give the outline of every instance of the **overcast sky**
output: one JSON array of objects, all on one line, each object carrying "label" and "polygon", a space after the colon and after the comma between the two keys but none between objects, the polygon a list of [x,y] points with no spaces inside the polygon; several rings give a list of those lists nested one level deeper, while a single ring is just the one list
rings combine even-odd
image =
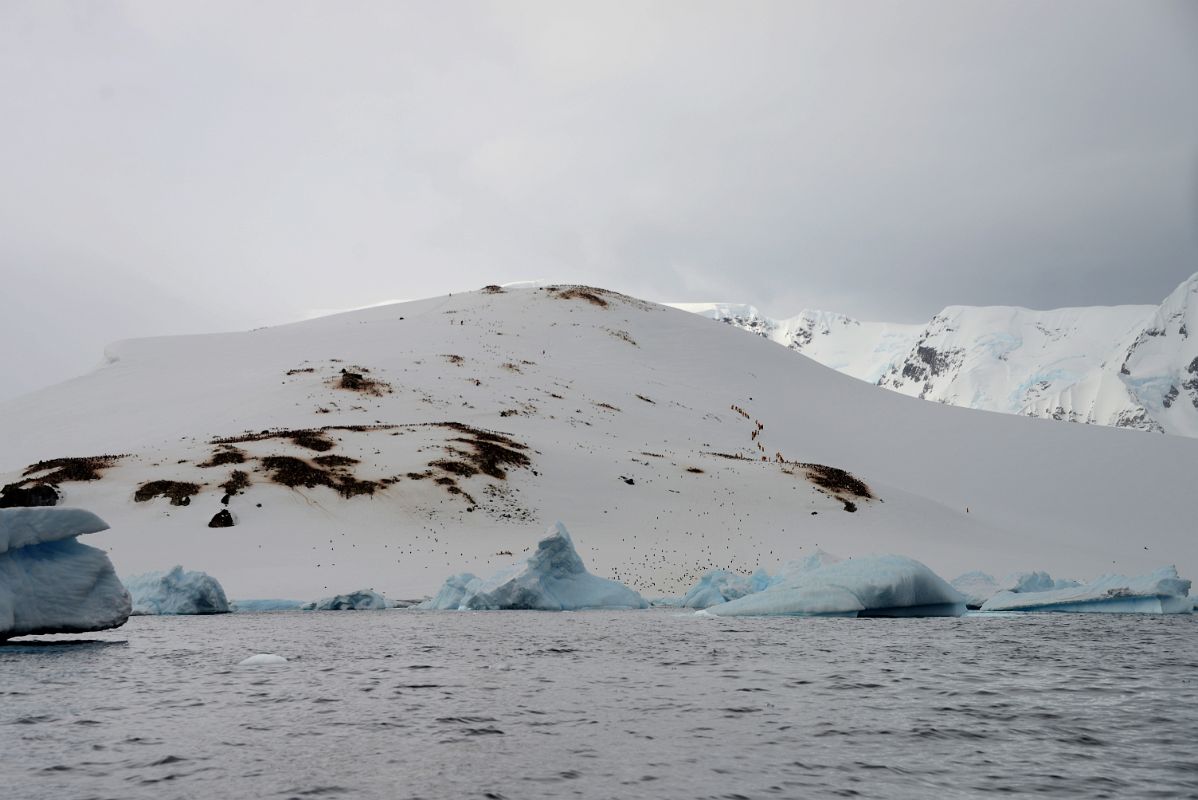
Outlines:
[{"label": "overcast sky", "polygon": [[958,2],[499,2],[27,2],[4,0],[0,13],[0,400],[76,374],[98,364],[104,343],[124,337],[256,327],[393,298],[416,298],[498,282],[538,278],[603,285],[656,300],[752,302],[776,317],[818,307],[869,319],[922,321],[947,304],[1073,305],[1158,302],[1198,266],[1198,2]]}]

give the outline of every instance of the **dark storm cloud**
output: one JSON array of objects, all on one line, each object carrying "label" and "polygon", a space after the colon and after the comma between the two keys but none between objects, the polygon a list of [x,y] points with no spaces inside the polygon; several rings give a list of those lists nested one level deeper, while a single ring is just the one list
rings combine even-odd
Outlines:
[{"label": "dark storm cloud", "polygon": [[[1189,2],[944,2],[903,3],[387,4],[207,3],[7,3],[0,7],[0,255],[6,290],[0,304],[8,365],[0,398],[62,377],[98,360],[101,343],[120,336],[252,326],[302,317],[309,309],[346,307],[527,278],[586,281],[662,300],[748,300],[779,316],[818,306],[865,317],[915,321],[953,303],[1050,306],[1158,301],[1198,266],[1198,10]],[[13,346],[38,330],[37,346]]]}]

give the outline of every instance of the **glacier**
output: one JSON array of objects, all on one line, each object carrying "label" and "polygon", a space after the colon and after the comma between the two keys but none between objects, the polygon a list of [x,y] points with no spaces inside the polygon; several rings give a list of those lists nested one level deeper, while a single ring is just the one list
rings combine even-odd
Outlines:
[{"label": "glacier", "polygon": [[1090,583],[1032,592],[1004,591],[990,598],[982,607],[982,611],[1066,612],[1079,613],[1143,613],[1166,614],[1191,612],[1193,605],[1188,595],[1191,580],[1180,578],[1175,568],[1170,566],[1161,568],[1147,575],[1130,577],[1114,574],[1103,575]]},{"label": "glacier", "polygon": [[195,615],[229,613],[231,609],[221,584],[213,577],[203,572],[195,571],[185,571],[177,565],[167,572],[156,571],[130,577],[123,580],[133,600],[133,615]]},{"label": "glacier", "polygon": [[313,611],[339,611],[380,610],[388,608],[387,600],[380,594],[369,589],[362,589],[356,591],[324,598],[306,603],[300,606],[300,610]]},{"label": "glacier", "polygon": [[95,514],[79,509],[56,507],[0,508],[0,640],[22,635],[85,632],[119,627],[127,621],[131,609],[130,596],[119,580],[108,557],[102,550],[79,543],[75,537],[106,530],[109,526]]},{"label": "glacier", "polygon": [[535,552],[524,562],[502,570],[486,580],[480,580],[467,573],[452,576],[433,599],[422,604],[420,608],[450,610],[544,610],[557,611],[591,609],[640,609],[649,607],[640,594],[618,582],[594,576],[587,571],[564,524],[557,522],[538,543]]},{"label": "glacier", "polygon": [[879,555],[851,559],[805,571],[767,589],[696,613],[713,616],[767,616],[778,615],[801,616],[889,617],[935,616],[959,616],[965,612],[965,598],[924,564],[908,557],[896,555]]}]

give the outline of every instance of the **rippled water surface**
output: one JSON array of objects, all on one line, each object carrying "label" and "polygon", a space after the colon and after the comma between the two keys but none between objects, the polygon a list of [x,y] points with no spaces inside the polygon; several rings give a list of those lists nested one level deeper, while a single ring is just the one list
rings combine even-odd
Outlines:
[{"label": "rippled water surface", "polygon": [[[0,796],[7,798],[361,797],[365,798],[548,797],[965,797],[1001,794],[1094,797],[1198,796],[1198,617],[1043,616],[913,620],[705,619],[663,610],[616,613],[328,612],[133,619],[124,628],[78,641],[0,645]],[[259,651],[285,655],[290,664],[240,668],[236,662]]]}]

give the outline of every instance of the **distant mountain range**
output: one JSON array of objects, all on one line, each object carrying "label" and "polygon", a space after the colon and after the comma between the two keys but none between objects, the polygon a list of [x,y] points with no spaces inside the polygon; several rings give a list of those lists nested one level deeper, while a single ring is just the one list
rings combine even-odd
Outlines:
[{"label": "distant mountain range", "polygon": [[768,319],[752,305],[717,303],[678,303],[673,306],[733,325],[783,345],[845,374],[910,396],[969,408],[1194,437],[1198,436],[1198,276],[1189,277],[1158,306],[1139,305],[1069,308],[1041,311],[1005,306],[948,306],[924,325],[862,322],[840,314],[806,310],[788,319]]}]

